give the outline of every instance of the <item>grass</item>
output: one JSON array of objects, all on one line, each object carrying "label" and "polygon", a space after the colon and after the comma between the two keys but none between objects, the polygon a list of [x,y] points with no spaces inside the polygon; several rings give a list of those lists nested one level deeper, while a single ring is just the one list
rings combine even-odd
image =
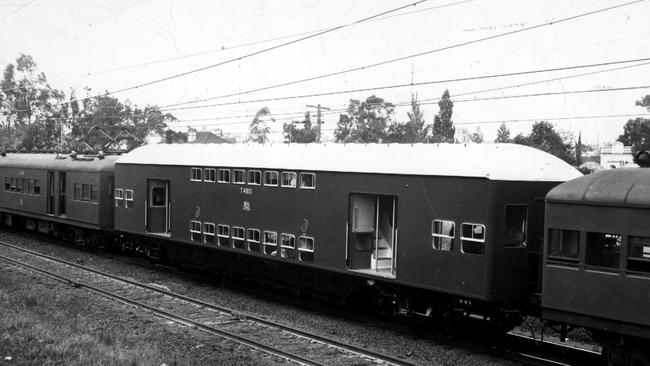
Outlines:
[{"label": "grass", "polygon": [[265,364],[263,360],[249,358],[252,356],[234,352],[225,352],[232,346],[199,332],[176,326],[169,326],[158,318],[144,314],[130,307],[101,298],[79,289],[11,269],[3,269],[0,264],[0,365],[154,365],[158,366],[216,364],[232,365]]}]

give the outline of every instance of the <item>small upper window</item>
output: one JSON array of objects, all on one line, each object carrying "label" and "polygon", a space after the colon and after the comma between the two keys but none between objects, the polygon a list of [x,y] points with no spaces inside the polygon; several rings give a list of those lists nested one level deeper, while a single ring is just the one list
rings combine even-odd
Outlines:
[{"label": "small upper window", "polygon": [[202,234],[201,229],[201,222],[197,221],[190,221],[190,229],[189,227],[190,235],[190,239],[193,241],[201,241]]},{"label": "small upper window", "polygon": [[256,170],[249,170],[248,173],[248,184],[251,185],[260,185],[261,183],[261,172]]},{"label": "small upper window", "polygon": [[619,268],[620,251],[621,245],[621,235],[617,234],[588,232],[586,238],[586,251],[585,264],[590,265],[612,268]]},{"label": "small upper window", "polygon": [[274,171],[265,171],[264,174],[264,185],[271,186],[277,186],[278,184],[278,172]]},{"label": "small upper window", "polygon": [[238,169],[234,169],[232,172],[233,176],[232,181],[232,183],[237,184],[244,184],[245,182],[245,170]]},{"label": "small upper window", "polygon": [[166,187],[155,187],[151,188],[151,201],[150,206],[153,207],[161,207],[166,206],[167,202],[167,191]]},{"label": "small upper window", "polygon": [[548,238],[549,249],[548,254],[549,258],[557,259],[561,260],[578,261],[579,249],[580,232],[578,231],[571,230],[549,229]]},{"label": "small upper window", "polygon": [[295,241],[295,236],[291,234],[282,233],[280,236],[281,257],[285,258],[289,257],[292,258],[294,257]]},{"label": "small upper window", "polygon": [[484,250],[485,234],[485,226],[481,224],[463,223],[461,226],[461,250],[463,253],[474,254],[483,254]]},{"label": "small upper window", "polygon": [[281,186],[284,187],[295,188],[296,186],[296,178],[297,176],[295,172],[282,172]]},{"label": "small upper window", "polygon": [[[115,205],[117,207],[119,207],[123,199],[123,189],[117,188],[116,188],[114,193]],[[76,194],[76,184],[75,186],[75,196]]]},{"label": "small upper window", "polygon": [[528,205],[514,205],[506,205],[505,230],[506,247],[526,247],[527,243],[527,217]]},{"label": "small upper window", "polygon": [[204,175],[204,181],[207,182],[215,182],[216,180],[216,170],[212,168],[206,168],[203,173]]},{"label": "small upper window", "polygon": [[455,230],[455,225],[454,221],[442,220],[436,220],[438,219],[432,221],[432,231],[433,243],[432,245],[434,249],[449,251],[453,250],[454,246]]},{"label": "small upper window", "polygon": [[202,169],[200,168],[191,168],[191,172],[190,179],[192,181],[202,181]]},{"label": "small upper window", "polygon": [[38,180],[34,180],[34,194],[39,195],[40,193],[40,181]]},{"label": "small upper window", "polygon": [[76,200],[82,200],[82,184],[76,183],[74,183],[73,186],[73,199]]},{"label": "small upper window", "polygon": [[34,180],[32,179],[28,179],[28,191],[26,191],[30,194],[33,194],[34,192]]},{"label": "small upper window", "polygon": [[125,207],[131,208],[133,207],[134,195],[134,191],[131,189],[125,189],[124,192]]},{"label": "small upper window", "polygon": [[10,177],[5,177],[5,191],[10,191],[11,187],[11,181]]},{"label": "small upper window", "polygon": [[627,264],[629,270],[634,271],[650,273],[650,238],[646,237],[628,236],[628,259]]},{"label": "small upper window", "polygon": [[[91,185],[91,198],[90,196],[91,201],[96,202],[99,200],[99,193],[98,186],[96,185]],[[133,191],[131,191],[131,202],[133,199]]]},{"label": "small upper window", "polygon": [[230,170],[228,169],[218,169],[218,182],[221,183],[230,183]]},{"label": "small upper window", "polygon": [[314,189],[316,187],[316,183],[315,174],[313,173],[301,173],[300,176],[300,188],[310,189]]}]

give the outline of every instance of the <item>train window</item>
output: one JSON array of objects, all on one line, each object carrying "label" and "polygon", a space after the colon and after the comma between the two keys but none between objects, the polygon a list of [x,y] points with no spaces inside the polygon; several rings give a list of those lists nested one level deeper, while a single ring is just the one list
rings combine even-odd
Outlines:
[{"label": "train window", "polygon": [[549,258],[557,259],[561,260],[578,261],[580,235],[579,231],[554,229],[549,229],[548,237],[549,243],[548,254]]},{"label": "train window", "polygon": [[9,177],[5,177],[5,191],[9,191],[11,187],[11,179]]},{"label": "train window", "polygon": [[216,170],[211,168],[208,168],[203,171],[204,176],[204,181],[209,182],[215,182],[216,180]]},{"label": "train window", "polygon": [[505,247],[526,247],[527,233],[527,217],[528,205],[520,204],[505,205],[505,240],[506,238]]},{"label": "train window", "polygon": [[313,262],[314,248],[314,237],[300,236],[298,240],[299,260],[304,261]]},{"label": "train window", "polygon": [[301,173],[300,176],[300,188],[309,189],[315,189],[315,174],[313,173]]},{"label": "train window", "polygon": [[248,184],[251,185],[260,185],[261,183],[261,172],[256,170],[249,170],[248,173]]},{"label": "train window", "polygon": [[40,195],[40,181],[38,180],[34,180],[34,194],[36,195]]},{"label": "train window", "polygon": [[281,257],[285,258],[289,257],[293,258],[294,254],[293,250],[295,249],[295,236],[291,234],[281,233],[280,237]]},{"label": "train window", "polygon": [[220,224],[217,228],[217,236],[218,244],[222,246],[227,246],[229,241],[229,226]]},{"label": "train window", "polygon": [[230,183],[230,170],[228,169],[219,169],[218,172],[218,182],[221,183]]},{"label": "train window", "polygon": [[109,176],[108,179],[108,185],[107,189],[109,198],[113,198],[114,188],[114,176]]},{"label": "train window", "polygon": [[436,220],[438,219],[432,221],[432,230],[433,244],[432,242],[433,249],[448,251],[452,251],[454,247],[455,229],[455,224],[453,221],[443,220]]},{"label": "train window", "polygon": [[270,255],[276,255],[277,247],[277,234],[276,232],[268,231],[264,231],[263,241],[264,249],[264,253]]},{"label": "train window", "polygon": [[282,172],[281,186],[284,187],[295,188],[296,186],[296,178],[297,176],[295,172]]},{"label": "train window", "polygon": [[22,190],[22,178],[16,178],[16,190],[17,192],[21,192]]},{"label": "train window", "polygon": [[[130,208],[132,208],[134,203],[134,191],[130,189],[125,189],[124,191],[124,195],[125,207]],[[157,202],[153,202],[154,204]]]},{"label": "train window", "polygon": [[28,184],[27,193],[32,194],[34,193],[34,180],[32,179],[28,179]]},{"label": "train window", "polygon": [[10,192],[11,191],[16,191],[16,178],[12,177],[11,180]]},{"label": "train window", "polygon": [[248,250],[252,252],[259,252],[260,250],[260,230],[256,229],[248,229],[247,232],[247,238]]},{"label": "train window", "polygon": [[628,263],[627,261],[628,270],[643,272],[650,272],[650,238],[644,237],[629,236],[628,239]]},{"label": "train window", "polygon": [[[90,196],[91,201],[96,202],[97,202],[99,198],[99,194],[98,187],[97,185],[91,185],[91,198]],[[131,191],[131,202],[133,199],[133,191]]]},{"label": "train window", "polygon": [[588,232],[586,238],[586,252],[585,263],[588,265],[611,268],[618,268],[620,263],[621,235],[616,234],[602,233]]},{"label": "train window", "polygon": [[191,168],[191,172],[190,179],[192,181],[202,181],[202,169],[200,168]]},{"label": "train window", "polygon": [[485,226],[481,224],[467,223],[463,223],[461,226],[461,253],[476,254],[482,255],[484,253],[485,231]]},{"label": "train window", "polygon": [[91,197],[91,189],[90,185],[86,184],[82,184],[82,200],[85,201],[90,201]]},{"label": "train window", "polygon": [[233,183],[236,184],[244,184],[245,182],[245,170],[238,169],[234,169],[233,172]]},{"label": "train window", "polygon": [[[120,189],[118,188],[116,189],[115,190],[114,196],[115,200],[115,205],[116,207],[120,207],[120,205],[123,199],[123,189]],[[76,193],[76,188],[75,191]]]},{"label": "train window", "polygon": [[73,199],[76,200],[82,200],[82,184],[76,183],[74,183],[73,186],[73,191],[74,189],[73,195]]},{"label": "train window", "polygon": [[190,221],[190,229],[189,227],[190,235],[190,239],[193,241],[201,241],[202,234],[201,229],[201,222],[197,221]]},{"label": "train window", "polygon": [[244,249],[244,241],[245,229],[242,227],[234,227],[233,225],[232,230],[232,247],[235,248],[240,249]]},{"label": "train window", "polygon": [[210,244],[214,244],[215,242],[215,224],[206,222],[202,224],[204,225],[203,226],[204,242]]},{"label": "train window", "polygon": [[264,185],[269,186],[277,186],[278,184],[278,172],[274,171],[265,171],[264,174]]}]

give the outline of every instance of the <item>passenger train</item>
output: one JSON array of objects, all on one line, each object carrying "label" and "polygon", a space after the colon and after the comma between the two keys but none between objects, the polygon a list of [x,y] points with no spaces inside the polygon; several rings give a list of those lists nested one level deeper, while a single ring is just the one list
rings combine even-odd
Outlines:
[{"label": "passenger train", "polygon": [[604,344],[611,364],[647,364],[650,333],[650,228],[649,169],[616,170],[585,176],[556,157],[533,148],[512,144],[283,144],[279,145],[243,144],[161,144],[144,146],[122,156],[91,156],[9,153],[0,155],[0,223],[45,233],[87,245],[138,248],[153,259],[249,278],[291,289],[336,298],[368,300],[398,313],[431,316],[443,315],[474,318],[506,328],[516,324],[526,314],[539,312],[550,322],[587,327]]}]

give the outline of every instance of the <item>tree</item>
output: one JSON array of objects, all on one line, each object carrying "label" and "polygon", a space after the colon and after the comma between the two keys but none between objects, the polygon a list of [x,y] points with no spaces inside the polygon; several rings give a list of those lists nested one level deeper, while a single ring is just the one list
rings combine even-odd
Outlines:
[{"label": "tree", "polygon": [[[316,142],[318,135],[318,131],[312,126],[310,116],[310,112],[306,111],[304,115],[304,121],[291,121],[283,125],[284,138],[284,142],[289,143],[309,143]],[[302,124],[303,128],[297,128],[296,124]]]},{"label": "tree", "polygon": [[[263,107],[257,112],[249,126],[249,135],[248,140],[252,142],[263,143],[268,142],[268,136],[270,132],[270,127],[266,123],[263,117],[267,117],[272,115],[268,107]],[[271,122],[275,122],[275,118],[270,117]]]},{"label": "tree", "polygon": [[581,135],[581,131],[579,134],[578,140],[576,144],[575,151],[575,162],[576,166],[580,166],[582,163],[582,153],[583,147],[582,149]]},{"label": "tree", "polygon": [[497,143],[507,143],[511,142],[510,136],[510,132],[505,123],[502,123],[497,131],[497,136],[494,142]]},{"label": "tree", "polygon": [[390,125],[387,133],[386,142],[411,143],[418,143],[425,142],[427,138],[427,135],[432,126],[428,125],[425,125],[423,114],[420,109],[420,104],[417,99],[417,95],[411,94],[411,111],[406,113],[410,121],[403,123],[394,123]]},{"label": "tree", "polygon": [[647,108],[649,112],[650,110],[650,95],[646,95],[645,97],[635,103],[636,106],[641,106]]},{"label": "tree", "polygon": [[347,110],[346,114],[341,114],[334,133],[337,142],[356,142],[373,143],[384,142],[388,134],[388,126],[392,123],[394,115],[394,105],[377,96],[372,95],[363,102],[359,100],[351,100]]},{"label": "tree", "polygon": [[618,137],[618,141],[622,142],[625,146],[632,146],[632,152],[636,153],[637,151],[650,149],[650,119],[638,118],[631,119],[623,126],[623,134]]},{"label": "tree", "polygon": [[484,141],[484,137],[480,127],[477,126],[475,132],[470,135],[470,140],[474,143],[481,143]]},{"label": "tree", "polygon": [[439,106],[439,113],[434,118],[433,128],[431,142],[435,143],[440,142],[451,143],[455,142],[454,136],[455,134],[455,128],[453,125],[452,117],[453,111],[453,102],[451,101],[449,91],[445,90],[438,104]]},{"label": "tree", "polygon": [[535,123],[529,136],[523,136],[522,134],[518,134],[513,140],[514,143],[530,146],[547,152],[571,164],[575,163],[574,155],[572,152],[572,148],[571,143],[565,143],[560,134],[556,132],[552,124],[545,121]]}]

